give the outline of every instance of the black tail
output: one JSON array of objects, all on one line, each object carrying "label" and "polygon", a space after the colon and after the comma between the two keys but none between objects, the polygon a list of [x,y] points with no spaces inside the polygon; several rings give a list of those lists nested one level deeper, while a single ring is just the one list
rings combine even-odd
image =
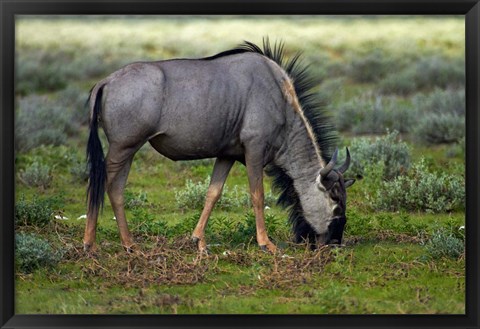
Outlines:
[{"label": "black tail", "polygon": [[99,208],[103,208],[104,201],[105,185],[107,175],[104,155],[101,142],[98,133],[98,116],[101,111],[101,107],[103,90],[103,86],[98,89],[95,95],[94,92],[95,88],[91,91],[89,100],[93,96],[95,100],[90,123],[90,130],[87,148],[87,163],[89,170],[89,182],[87,192],[89,214],[91,211],[98,212]]}]

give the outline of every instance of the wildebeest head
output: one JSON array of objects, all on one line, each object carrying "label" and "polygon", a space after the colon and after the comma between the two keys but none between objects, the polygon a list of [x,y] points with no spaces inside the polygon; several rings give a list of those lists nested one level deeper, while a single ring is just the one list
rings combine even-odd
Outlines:
[{"label": "wildebeest head", "polygon": [[328,164],[320,170],[319,174],[316,181],[317,187],[323,195],[327,202],[325,211],[323,215],[323,219],[326,223],[327,230],[316,234],[317,246],[328,245],[340,245],[342,242],[343,233],[346,222],[346,188],[352,185],[356,181],[352,179],[345,180],[343,175],[350,165],[350,154],[348,148],[346,150],[347,154],[345,162],[338,168],[334,168],[337,162],[338,148],[334,153]]}]

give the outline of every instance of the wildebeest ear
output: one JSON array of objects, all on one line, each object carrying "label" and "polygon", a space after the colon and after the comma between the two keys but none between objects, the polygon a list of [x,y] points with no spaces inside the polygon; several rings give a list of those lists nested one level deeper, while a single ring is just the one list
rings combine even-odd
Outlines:
[{"label": "wildebeest ear", "polygon": [[356,180],[354,179],[349,179],[345,181],[345,188],[347,188],[351,186],[355,183]]}]

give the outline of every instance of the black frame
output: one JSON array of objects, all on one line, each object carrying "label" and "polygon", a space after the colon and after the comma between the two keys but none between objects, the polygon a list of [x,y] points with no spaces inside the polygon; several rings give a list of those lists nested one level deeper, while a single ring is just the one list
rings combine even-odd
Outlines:
[{"label": "black frame", "polygon": [[[374,327],[406,328],[479,328],[479,287],[478,283],[479,271],[479,186],[480,180],[478,175],[480,152],[479,144],[480,76],[480,5],[478,0],[285,0],[147,0],[139,1],[81,0],[77,1],[59,0],[0,0],[0,46],[1,62],[0,73],[1,79],[0,98],[1,104],[0,121],[0,210],[2,214],[0,228],[2,251],[0,255],[0,328],[97,328],[116,327],[139,328],[184,328],[188,327],[209,328],[257,327],[288,328],[313,327],[330,328]],[[14,233],[13,217],[15,188],[14,183],[14,84],[15,15],[47,15],[128,14],[184,14],[188,15],[209,14],[276,14],[396,14],[465,15],[466,41],[466,133],[467,137],[466,156],[466,251],[466,315],[258,315],[62,315],[14,315],[14,271],[13,267]]]}]

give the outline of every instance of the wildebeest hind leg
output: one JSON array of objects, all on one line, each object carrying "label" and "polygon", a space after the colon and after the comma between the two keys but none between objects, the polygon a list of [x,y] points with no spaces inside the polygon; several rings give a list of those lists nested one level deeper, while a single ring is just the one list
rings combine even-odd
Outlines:
[{"label": "wildebeest hind leg", "polygon": [[208,219],[212,211],[215,204],[219,199],[221,195],[225,181],[231,168],[235,161],[219,158],[217,158],[215,162],[209,187],[206,196],[205,204],[202,213],[195,229],[192,235],[192,239],[197,242],[197,245],[200,252],[206,252],[207,248],[204,234]]},{"label": "wildebeest hind leg", "polygon": [[128,227],[125,214],[124,205],[124,190],[134,154],[138,148],[134,149],[125,149],[121,150],[117,148],[110,148],[106,158],[107,174],[107,191],[115,216],[119,230],[123,247],[129,252],[133,250],[134,242]]},{"label": "wildebeest hind leg", "polygon": [[276,252],[276,246],[269,240],[265,224],[264,213],[264,198],[263,175],[263,153],[259,152],[258,153],[246,152],[246,164],[252,202],[256,220],[256,235],[258,244],[262,250],[268,251],[274,253]]}]

